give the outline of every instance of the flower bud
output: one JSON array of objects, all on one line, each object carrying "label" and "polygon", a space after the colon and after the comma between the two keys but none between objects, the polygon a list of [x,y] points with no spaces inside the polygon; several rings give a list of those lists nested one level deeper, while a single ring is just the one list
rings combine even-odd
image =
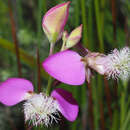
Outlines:
[{"label": "flower bud", "polygon": [[64,27],[66,23],[68,16],[69,10],[69,6],[70,2],[65,2],[67,3],[60,4],[52,8],[47,12],[43,18],[42,25],[44,31],[48,38],[50,42],[51,43],[55,43],[61,36],[64,29]]},{"label": "flower bud", "polygon": [[68,37],[68,38],[66,42],[66,47],[65,45],[66,49],[67,49],[72,47],[78,43],[81,37],[82,29],[82,25],[80,25],[80,26],[73,30]]}]

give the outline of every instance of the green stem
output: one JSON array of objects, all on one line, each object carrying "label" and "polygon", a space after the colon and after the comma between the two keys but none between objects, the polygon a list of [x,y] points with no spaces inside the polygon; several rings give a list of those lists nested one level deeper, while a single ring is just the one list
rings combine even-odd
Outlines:
[{"label": "green stem", "polygon": [[86,34],[87,36],[87,22],[86,17],[87,19],[86,14],[86,9],[85,4],[85,0],[81,0],[81,10],[82,16],[83,30],[83,44],[86,45],[84,46],[88,48],[88,40]]},{"label": "green stem", "polygon": [[121,129],[122,130],[126,130],[127,128],[127,126],[130,120],[130,111],[129,111],[126,118],[124,123]]},{"label": "green stem", "polygon": [[[120,103],[121,113],[120,121],[121,127],[120,125],[121,129],[124,123],[124,121],[126,117],[127,107],[123,107],[126,106],[126,101],[127,87],[127,82],[123,82],[123,91],[122,90],[121,95]],[[122,86],[122,85],[120,86],[121,88]]]},{"label": "green stem", "polygon": [[[97,31],[98,35],[97,33],[100,47],[100,51],[103,52],[104,50],[103,38],[102,29],[103,28],[102,25],[102,21],[100,21],[104,19],[102,18],[101,20],[101,16],[99,4],[100,4],[99,0],[94,0],[95,12],[96,17]],[[102,13],[102,15],[103,15],[103,14]]]},{"label": "green stem", "polygon": [[46,92],[47,95],[49,96],[51,89],[52,78],[53,77],[49,76],[47,87]]},{"label": "green stem", "polygon": [[61,51],[65,50],[66,39],[65,41],[64,39],[61,49]]},{"label": "green stem", "polygon": [[75,27],[77,27],[78,26],[80,22],[80,17],[79,19],[80,15],[79,4],[79,0],[75,1],[75,7],[74,5],[75,14],[74,12],[75,18],[74,16],[75,20],[74,18],[75,22]]},{"label": "green stem", "polygon": [[87,36],[88,34],[88,39],[89,43],[88,48],[89,49],[92,51],[94,50],[94,44],[95,44],[93,36],[94,36],[94,35],[93,31],[94,33],[93,23],[94,25],[93,20],[93,11],[94,13],[93,8],[93,3],[91,2],[88,8],[88,32]]},{"label": "green stem", "polygon": [[50,49],[49,56],[53,54],[53,50],[54,50],[55,43],[51,43],[50,45]]},{"label": "green stem", "polygon": [[95,130],[97,130],[98,127],[99,129],[99,119],[100,115],[99,110],[99,103],[98,102],[99,98],[99,94],[97,89],[99,88],[95,87],[97,85],[97,81],[96,83],[97,79],[95,78],[93,78],[91,82],[92,84],[92,90],[93,102],[93,106],[94,118],[94,122]]},{"label": "green stem", "polygon": [[[49,96],[51,89],[52,78],[53,77],[49,76],[48,81],[46,92],[47,95]],[[54,45],[54,43],[50,43],[50,50],[49,55],[50,57],[53,53],[55,43]]]}]

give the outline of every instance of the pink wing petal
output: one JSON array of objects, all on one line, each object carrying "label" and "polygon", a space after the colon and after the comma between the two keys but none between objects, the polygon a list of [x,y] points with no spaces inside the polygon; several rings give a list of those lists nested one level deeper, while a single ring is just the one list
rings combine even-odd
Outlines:
[{"label": "pink wing petal", "polygon": [[16,104],[24,100],[24,95],[29,91],[33,91],[33,86],[31,82],[25,79],[21,78],[10,78],[4,82],[3,81],[0,85],[0,102],[8,106],[11,106]]},{"label": "pink wing petal", "polygon": [[59,110],[66,119],[70,121],[73,121],[77,118],[79,109],[78,105],[75,99],[73,98],[71,93],[67,91],[60,88],[58,88],[54,90],[53,91],[51,94],[51,96],[55,98],[59,104],[60,110]]},{"label": "pink wing petal", "polygon": [[60,52],[53,55],[49,57],[42,63],[43,67],[45,70],[47,72],[53,77],[58,80],[64,83],[72,85],[80,85],[84,83],[85,79],[85,67],[83,63],[82,61],[81,63],[81,56],[77,53],[76,52],[67,50],[67,51]]}]

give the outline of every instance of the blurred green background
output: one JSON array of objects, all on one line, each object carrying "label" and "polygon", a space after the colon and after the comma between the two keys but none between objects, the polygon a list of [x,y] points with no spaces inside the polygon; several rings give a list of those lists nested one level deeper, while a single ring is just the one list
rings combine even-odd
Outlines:
[{"label": "blurred green background", "polygon": [[[38,50],[39,52],[40,63],[48,56],[49,50],[49,42],[42,29],[41,22],[42,24],[42,18],[47,10],[56,5],[60,3],[66,2],[67,0],[7,0],[0,0],[0,83],[10,77],[22,77],[26,78],[30,80],[34,83],[36,91],[38,91],[39,81],[42,89],[45,90],[47,83],[48,75],[42,70],[40,77],[41,81],[38,80],[39,73],[38,72],[39,64],[37,60],[38,58]],[[24,123],[24,117],[21,103],[13,107],[6,107],[0,104],[0,130],[46,130],[115,130],[130,130],[130,86],[129,88],[130,83],[128,82],[108,80],[103,77],[95,73],[95,74],[90,85],[86,83],[81,86],[71,86],[60,83],[57,87],[61,87],[66,89],[72,92],[78,103],[80,107],[79,115],[75,122],[69,122],[64,119],[62,119],[59,123],[47,128],[43,126],[37,127],[30,127]],[[106,54],[115,48],[120,48],[130,45],[130,0],[108,0],[110,1],[102,0],[71,0],[69,12],[69,17],[65,29],[69,32],[81,24],[83,24],[83,30],[81,44],[92,51],[102,52]],[[62,41],[59,41],[56,46],[55,50],[58,50],[59,46],[61,46]]]}]

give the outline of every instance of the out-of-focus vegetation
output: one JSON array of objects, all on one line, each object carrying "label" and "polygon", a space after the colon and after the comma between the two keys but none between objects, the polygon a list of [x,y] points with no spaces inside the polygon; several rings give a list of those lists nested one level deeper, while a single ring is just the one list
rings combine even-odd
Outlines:
[{"label": "out-of-focus vegetation", "polygon": [[[40,54],[40,59],[41,63],[48,55],[49,51],[49,42],[42,29],[41,22],[42,24],[42,18],[46,11],[57,4],[68,1],[66,0],[62,1],[58,0],[1,0],[0,3],[0,83],[10,77],[18,77],[18,64],[15,51],[15,41],[17,39],[19,47],[20,52],[21,76],[30,80],[34,83],[36,91],[37,89],[37,56],[36,51],[38,47]],[[51,130],[62,130],[66,129],[75,130],[130,130],[130,83],[121,81],[106,80],[103,76],[96,75],[96,76],[92,78],[92,82],[88,85],[87,83],[81,86],[70,86],[62,83],[58,86],[66,89],[72,92],[78,103],[80,107],[79,116],[75,122],[69,122],[64,119],[58,124],[48,128],[41,127],[31,128],[37,130],[43,130],[47,129]],[[81,43],[82,41],[83,46],[93,51],[97,51],[106,53],[106,54],[115,48],[120,48],[130,45],[130,0],[113,0],[109,1],[103,0],[71,0],[71,4],[69,12],[69,17],[65,29],[70,31],[81,24],[83,24],[83,33]],[[24,120],[22,108],[21,104],[14,107],[6,107],[0,104],[0,130],[15,130],[32,129],[24,124]],[[48,75],[42,71],[41,79],[42,79],[41,85],[43,90],[44,90],[47,83],[47,79]],[[16,35],[15,39],[11,30],[15,27],[16,29]],[[12,13],[14,20],[15,24],[11,24],[12,21],[10,17],[10,13]],[[61,41],[57,43],[55,50],[61,45]]]}]

